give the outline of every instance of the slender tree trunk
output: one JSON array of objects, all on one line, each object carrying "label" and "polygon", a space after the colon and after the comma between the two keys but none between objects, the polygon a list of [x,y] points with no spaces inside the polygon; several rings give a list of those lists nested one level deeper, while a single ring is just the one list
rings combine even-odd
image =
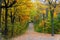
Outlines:
[{"label": "slender tree trunk", "polygon": [[11,17],[10,15],[11,19],[12,29],[11,36],[13,36],[14,32],[14,27],[15,15],[15,11],[13,16],[11,11]]},{"label": "slender tree trunk", "polygon": [[1,5],[0,7],[0,34],[1,32]]},{"label": "slender tree trunk", "polygon": [[8,10],[6,6],[5,11],[5,26],[4,35],[7,35],[8,30],[7,26],[8,28],[7,24],[8,24],[7,20],[8,22],[7,18],[8,14]]},{"label": "slender tree trunk", "polygon": [[52,36],[54,36],[54,20],[53,16],[54,14],[54,10],[52,10],[50,11],[51,15],[51,22],[52,32]]},{"label": "slender tree trunk", "polygon": [[12,21],[12,26],[13,24],[12,29],[12,37],[14,33],[14,24],[15,16],[13,16]]},{"label": "slender tree trunk", "polygon": [[48,8],[46,8],[46,19],[48,19]]},{"label": "slender tree trunk", "polygon": [[19,17],[19,23],[20,21],[20,15]]},{"label": "slender tree trunk", "polygon": [[2,36],[1,38],[2,34],[1,23],[1,3],[0,5],[0,40],[2,40]]},{"label": "slender tree trunk", "polygon": [[44,24],[44,32],[45,34],[45,29],[46,25],[45,20],[45,14],[43,14],[43,18]]},{"label": "slender tree trunk", "polygon": [[11,17],[10,15],[11,19],[11,24],[12,22],[12,17],[13,19],[12,13],[11,11]]}]

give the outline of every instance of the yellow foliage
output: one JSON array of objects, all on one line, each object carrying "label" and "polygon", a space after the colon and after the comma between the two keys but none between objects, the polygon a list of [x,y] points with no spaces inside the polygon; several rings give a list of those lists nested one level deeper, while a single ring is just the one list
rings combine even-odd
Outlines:
[{"label": "yellow foliage", "polygon": [[44,26],[44,22],[45,22],[43,19],[42,22],[38,25],[43,27]]},{"label": "yellow foliage", "polygon": [[18,6],[19,11],[20,9],[20,14],[19,14],[21,18],[21,22],[24,22],[30,19],[30,15],[29,17],[30,13],[30,11],[33,5],[31,2],[31,0],[20,0],[18,2],[20,1],[20,5],[19,3],[20,6]]},{"label": "yellow foliage", "polygon": [[54,18],[56,18],[57,17],[57,13],[55,11],[54,13]]},{"label": "yellow foliage", "polygon": [[42,10],[43,14],[46,14],[46,10]]},{"label": "yellow foliage", "polygon": [[30,13],[29,12],[25,12],[26,15],[30,15]]},{"label": "yellow foliage", "polygon": [[38,20],[39,19],[39,15],[36,15],[35,18],[35,20]]}]

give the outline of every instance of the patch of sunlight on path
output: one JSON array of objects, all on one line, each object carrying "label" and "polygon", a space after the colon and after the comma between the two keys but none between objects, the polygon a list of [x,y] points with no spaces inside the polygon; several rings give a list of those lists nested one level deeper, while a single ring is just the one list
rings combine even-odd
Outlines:
[{"label": "patch of sunlight on path", "polygon": [[17,38],[12,38],[12,40],[60,40],[60,35],[51,36],[51,34],[38,33],[34,31],[34,24],[33,23],[29,23],[29,26],[27,32],[21,36],[15,37]]}]

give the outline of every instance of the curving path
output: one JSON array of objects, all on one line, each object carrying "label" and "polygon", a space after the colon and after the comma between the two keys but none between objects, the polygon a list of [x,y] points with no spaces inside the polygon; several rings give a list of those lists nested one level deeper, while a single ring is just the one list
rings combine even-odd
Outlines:
[{"label": "curving path", "polygon": [[60,35],[51,36],[51,34],[48,34],[38,33],[34,31],[34,27],[33,23],[29,23],[29,27],[27,32],[21,36],[16,37],[11,40],[60,40]]}]

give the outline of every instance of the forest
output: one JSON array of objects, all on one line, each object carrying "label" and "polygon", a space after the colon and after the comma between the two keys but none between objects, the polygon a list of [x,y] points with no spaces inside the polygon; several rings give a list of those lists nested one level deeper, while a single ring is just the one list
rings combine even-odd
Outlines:
[{"label": "forest", "polygon": [[45,33],[52,34],[52,36],[55,34],[60,34],[60,0],[34,0],[36,1],[32,0],[1,0],[0,3],[0,32],[1,36],[5,37],[6,38],[10,38],[20,35],[24,34],[27,30],[29,25],[29,21],[30,22],[34,23],[34,30],[39,33]]}]

